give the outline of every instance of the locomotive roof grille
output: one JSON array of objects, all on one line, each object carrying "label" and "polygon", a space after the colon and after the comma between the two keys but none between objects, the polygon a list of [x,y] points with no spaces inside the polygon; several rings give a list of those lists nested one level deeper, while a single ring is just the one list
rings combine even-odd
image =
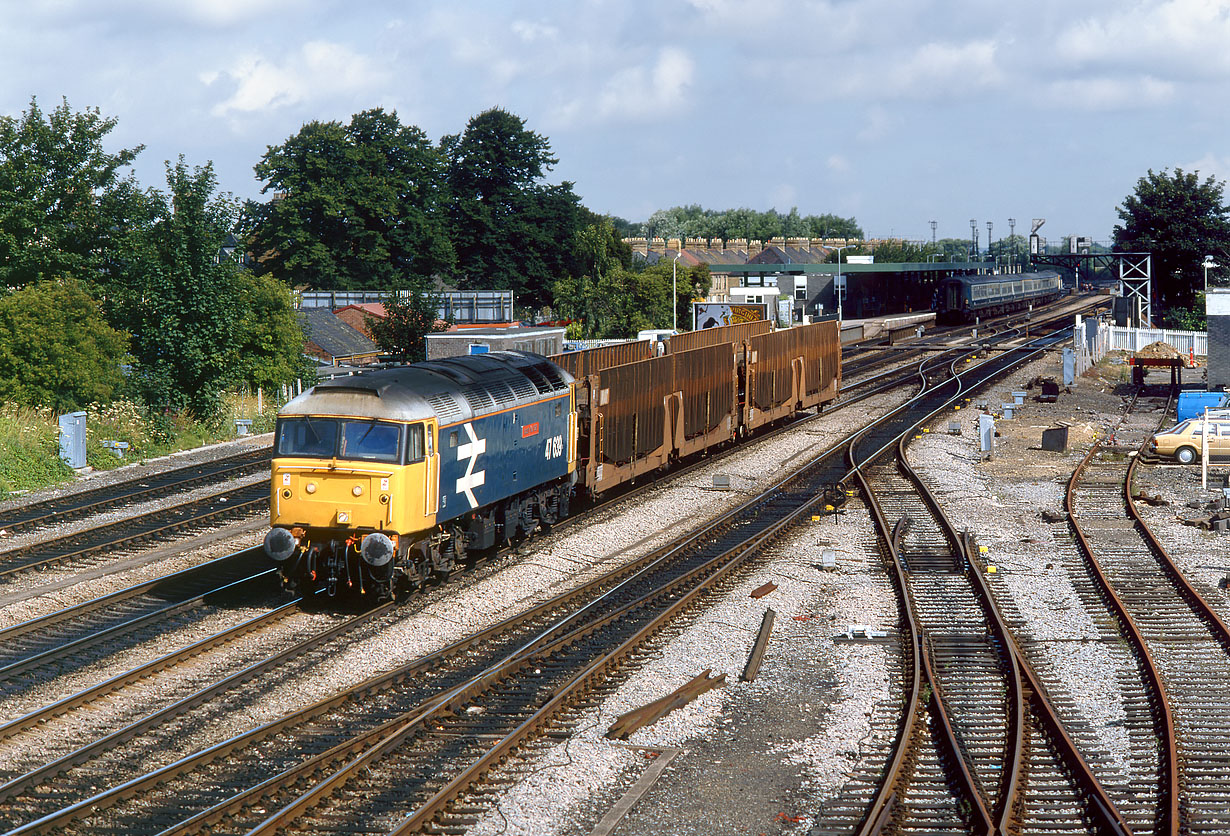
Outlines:
[{"label": "locomotive roof grille", "polygon": [[279,414],[292,415],[330,414],[363,415],[390,420],[412,421],[434,418],[444,425],[458,423],[483,415],[518,407],[567,392],[571,377],[540,356],[518,351],[499,351],[484,355],[457,357],[367,372],[351,377],[321,383],[282,408]]},{"label": "locomotive roof grille", "polygon": [[566,389],[568,385],[566,381],[560,373],[558,367],[553,364],[540,362],[534,365],[533,368],[543,374],[553,385],[555,389]]},{"label": "locomotive roof grille", "polygon": [[435,393],[425,398],[435,412],[439,423],[446,424],[461,420],[464,416],[463,412],[458,406],[453,396],[448,393]]},{"label": "locomotive roof grille", "polygon": [[509,379],[507,382],[511,387],[515,397],[521,399],[526,400],[535,398],[540,393],[532,383],[526,378],[518,376]]},{"label": "locomotive roof grille", "polygon": [[494,410],[497,404],[489,393],[489,386],[477,385],[466,386],[461,390],[461,394],[466,400],[474,413],[479,414]]}]

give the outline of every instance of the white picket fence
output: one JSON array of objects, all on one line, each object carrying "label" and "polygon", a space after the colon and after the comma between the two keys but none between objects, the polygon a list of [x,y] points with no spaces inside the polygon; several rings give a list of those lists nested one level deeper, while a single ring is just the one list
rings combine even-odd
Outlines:
[{"label": "white picket fence", "polygon": [[1185,357],[1193,354],[1197,356],[1207,356],[1208,348],[1208,333],[1180,330],[1118,327],[1108,325],[1108,350],[1116,350],[1137,351],[1155,342],[1161,342],[1169,344]]},{"label": "white picket fence", "polygon": [[1095,324],[1087,320],[1074,328],[1073,341],[1077,356],[1078,374],[1100,360],[1108,351],[1119,350],[1134,352],[1156,342],[1163,342],[1172,346],[1183,356],[1207,356],[1208,346],[1208,332],[1200,332],[1162,329],[1117,327],[1100,320]]}]

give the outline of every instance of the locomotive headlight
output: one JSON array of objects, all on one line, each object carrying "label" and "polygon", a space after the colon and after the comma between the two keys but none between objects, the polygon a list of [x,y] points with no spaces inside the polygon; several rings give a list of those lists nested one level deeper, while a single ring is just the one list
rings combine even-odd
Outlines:
[{"label": "locomotive headlight", "polygon": [[312,482],[308,482],[305,487],[305,492],[309,494],[314,494],[317,489],[316,483]]},{"label": "locomotive headlight", "polygon": [[388,505],[391,498],[387,495],[381,495],[379,500],[382,505]]},{"label": "locomotive headlight", "polygon": [[394,553],[394,544],[389,537],[381,533],[372,533],[363,538],[361,549],[361,554],[364,561],[374,567],[382,567],[389,563]]},{"label": "locomotive headlight", "polygon": [[282,497],[285,499],[290,499],[292,495],[292,491],[288,488],[284,488],[281,492]]},{"label": "locomotive headlight", "polygon": [[273,528],[265,535],[263,547],[266,553],[271,559],[280,562],[284,561],[290,557],[299,543],[298,539],[287,529],[279,528]]},{"label": "locomotive headlight", "polygon": [[356,497],[360,497],[363,493],[363,489],[361,485],[357,485],[352,488],[352,494]]}]

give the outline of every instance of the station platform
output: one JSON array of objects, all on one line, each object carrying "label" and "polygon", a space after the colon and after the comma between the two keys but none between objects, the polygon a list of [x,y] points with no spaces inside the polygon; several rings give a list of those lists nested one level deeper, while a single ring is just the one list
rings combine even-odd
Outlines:
[{"label": "station platform", "polygon": [[918,326],[930,327],[934,325],[936,314],[932,312],[920,312],[916,313],[887,315],[883,317],[844,320],[841,329],[841,341],[843,345],[865,341],[882,341],[886,339],[891,343],[897,338],[913,337]]}]

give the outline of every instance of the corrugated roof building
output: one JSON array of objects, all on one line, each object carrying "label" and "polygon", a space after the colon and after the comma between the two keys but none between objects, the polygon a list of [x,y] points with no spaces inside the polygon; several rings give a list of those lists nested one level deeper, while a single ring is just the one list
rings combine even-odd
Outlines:
[{"label": "corrugated roof building", "polygon": [[313,308],[297,311],[305,336],[305,353],[333,365],[345,364],[364,365],[378,361],[380,348],[368,337],[336,316],[328,308]]}]

